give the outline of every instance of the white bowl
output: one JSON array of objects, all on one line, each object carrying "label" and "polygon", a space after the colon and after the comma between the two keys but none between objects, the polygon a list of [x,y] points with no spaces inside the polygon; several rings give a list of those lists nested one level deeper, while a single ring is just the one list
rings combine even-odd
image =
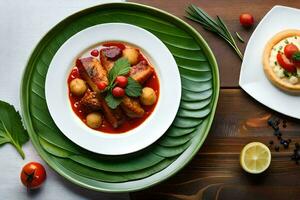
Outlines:
[{"label": "white bowl", "polygon": [[286,29],[300,29],[300,25],[299,21],[300,15],[300,10],[282,6],[274,6],[265,16],[258,25],[249,40],[245,52],[241,70],[239,84],[246,92],[258,101],[272,109],[289,116],[300,119],[300,105],[299,107],[300,96],[294,96],[286,93],[280,90],[269,81],[264,73],[262,61],[263,51],[267,42],[277,33]]},{"label": "white bowl", "polygon": [[[90,27],[79,32],[67,40],[57,51],[50,64],[47,74],[45,86],[46,99],[48,108],[52,118],[57,126],[65,136],[78,145],[90,151],[101,154],[112,155],[118,155],[131,153],[142,149],[150,145],[162,136],[173,122],[180,104],[181,92],[181,84],[180,75],[175,61],[172,55],[164,44],[155,36],[149,32],[136,26],[122,23],[108,23]],[[88,49],[104,41],[121,41],[132,44],[140,48],[143,53],[147,56],[157,72],[160,84],[160,95],[156,106],[152,114],[138,127],[125,133],[115,134],[103,133],[92,129],[86,126],[72,110],[68,95],[68,89],[67,78],[74,64],[76,58]]]}]

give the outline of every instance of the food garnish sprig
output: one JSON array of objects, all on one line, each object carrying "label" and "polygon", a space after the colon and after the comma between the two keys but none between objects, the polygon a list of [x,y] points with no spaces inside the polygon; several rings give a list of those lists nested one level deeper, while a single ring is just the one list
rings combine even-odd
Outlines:
[{"label": "food garnish sprig", "polygon": [[191,20],[200,23],[204,29],[213,32],[217,34],[221,37],[233,48],[240,58],[242,61],[243,57],[243,56],[236,43],[233,37],[223,20],[222,20],[218,15],[216,20],[215,20],[211,17],[204,11],[200,8],[194,5],[190,5],[186,10],[187,15],[186,17]]},{"label": "food garnish sprig", "polygon": [[124,58],[119,58],[114,64],[114,65],[108,74],[108,80],[109,82],[107,87],[102,92],[102,93],[106,93],[105,100],[108,105],[111,109],[116,109],[118,105],[122,102],[122,99],[125,94],[128,96],[133,97],[138,97],[141,95],[142,91],[142,87],[137,81],[130,77],[125,77],[129,74],[130,70],[130,64],[128,60]]}]

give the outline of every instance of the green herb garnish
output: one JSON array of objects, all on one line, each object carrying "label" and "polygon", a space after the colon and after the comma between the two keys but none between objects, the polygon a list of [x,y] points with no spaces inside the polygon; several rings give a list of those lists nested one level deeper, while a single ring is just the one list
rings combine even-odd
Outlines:
[{"label": "green herb garnish", "polygon": [[279,46],[279,50],[282,50],[283,48],[283,46]]},{"label": "green herb garnish", "polygon": [[116,109],[122,101],[122,98],[117,98],[112,95],[111,91],[109,92],[108,92],[105,98],[105,100],[108,106],[112,109]]},{"label": "green herb garnish", "polygon": [[[118,105],[122,102],[122,98],[112,96],[112,90],[116,85],[115,80],[117,76],[127,75],[128,74],[130,70],[130,66],[131,66],[128,60],[123,58],[120,58],[115,62],[113,67],[112,68],[109,72],[108,76],[109,82],[109,84],[107,88],[104,92],[108,93],[107,94],[105,98],[105,100],[108,106],[112,109],[116,109]],[[130,77],[128,77],[128,82],[126,87],[125,90],[126,95],[130,96],[131,97],[137,97],[141,95],[142,90],[142,86],[135,80]]]},{"label": "green herb garnish", "polygon": [[277,65],[277,61],[275,61],[274,64]]},{"label": "green herb garnish", "polygon": [[285,44],[289,44],[288,40],[287,39],[283,42],[285,42]]},{"label": "green herb garnish", "polygon": [[284,70],[284,72],[283,72],[285,76],[289,78],[291,75],[288,71]]},{"label": "green herb garnish", "polygon": [[128,83],[125,90],[126,94],[131,97],[137,97],[141,95],[142,91],[142,87],[137,81],[130,77],[128,79]]},{"label": "green herb garnish", "polygon": [[6,143],[9,143],[14,146],[24,160],[25,156],[25,155],[22,149],[22,145],[28,141],[29,139],[27,131],[24,129],[21,118],[19,112],[17,112],[13,106],[5,102],[0,100],[0,145],[2,145]]},{"label": "green herb garnish", "polygon": [[300,52],[297,52],[293,54],[292,59],[296,61],[300,61]]},{"label": "green herb garnish", "polygon": [[295,39],[297,39],[297,36],[294,36]]},{"label": "green herb garnish", "polygon": [[112,68],[109,72],[108,74],[109,84],[111,87],[114,82],[117,76],[126,75],[129,73],[130,68],[130,64],[128,60],[124,58],[120,58],[115,62],[113,67]]},{"label": "green herb garnish", "polygon": [[239,40],[243,43],[244,43],[244,39],[240,36],[238,32],[235,32],[236,35]]},{"label": "green herb garnish", "polygon": [[216,20],[212,18],[204,11],[200,8],[194,5],[190,5],[186,10],[187,15],[186,17],[191,20],[192,20],[201,24],[203,28],[209,31],[213,32],[217,34],[221,37],[233,48],[240,58],[242,61],[243,57],[243,56],[236,43],[233,37],[225,24],[221,18],[218,15]]}]

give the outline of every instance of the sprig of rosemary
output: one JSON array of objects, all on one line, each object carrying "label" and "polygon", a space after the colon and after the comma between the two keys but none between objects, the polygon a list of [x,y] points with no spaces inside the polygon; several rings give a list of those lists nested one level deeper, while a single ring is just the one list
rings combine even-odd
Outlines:
[{"label": "sprig of rosemary", "polygon": [[216,20],[211,17],[204,11],[200,8],[194,5],[190,5],[186,10],[187,15],[186,17],[191,20],[200,23],[204,29],[213,32],[217,34],[221,37],[233,48],[240,58],[242,61],[243,57],[243,56],[236,43],[234,39],[223,20],[218,16],[217,16]]}]

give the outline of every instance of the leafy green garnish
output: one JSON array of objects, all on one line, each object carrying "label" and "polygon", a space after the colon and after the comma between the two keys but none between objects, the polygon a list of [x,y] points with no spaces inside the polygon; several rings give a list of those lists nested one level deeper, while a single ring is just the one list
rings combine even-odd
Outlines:
[{"label": "leafy green garnish", "polygon": [[293,57],[292,55],[293,60],[298,61],[300,61],[300,52],[297,52],[293,54]]},{"label": "leafy green garnish", "polygon": [[291,75],[291,73],[285,70],[283,71],[285,72],[283,72],[285,76],[289,78]]},{"label": "leafy green garnish", "polygon": [[112,95],[112,90],[116,85],[116,83],[114,82],[117,76],[126,75],[128,74],[130,70],[130,66],[131,66],[128,60],[124,58],[119,58],[114,64],[114,65],[111,69],[108,74],[109,84],[106,90],[105,91],[107,94],[105,98],[105,100],[108,105],[111,109],[116,109],[119,104],[121,103],[122,99],[123,98],[117,98]]},{"label": "leafy green garnish", "polygon": [[137,81],[130,77],[128,77],[128,82],[127,86],[125,90],[126,94],[131,97],[137,97],[141,95],[142,91],[142,87]]},{"label": "leafy green garnish", "polygon": [[113,67],[112,68],[109,72],[108,75],[109,83],[111,86],[114,82],[117,76],[125,75],[129,73],[130,68],[130,64],[128,60],[125,58],[120,58],[115,62]]},{"label": "leafy green garnish", "polygon": [[289,44],[289,41],[287,39],[283,42],[285,42],[285,44]]},{"label": "leafy green garnish", "polygon": [[0,100],[0,145],[2,145],[6,143],[11,143],[16,149],[24,160],[25,156],[25,155],[22,149],[22,145],[26,143],[29,139],[28,134],[27,132],[23,126],[20,114],[17,112],[13,106],[5,102]]},{"label": "leafy green garnish", "polygon": [[209,31],[213,32],[217,34],[227,42],[236,52],[242,61],[243,57],[243,56],[236,43],[233,37],[228,29],[226,25],[223,21],[218,15],[216,19],[214,19],[210,16],[204,11],[200,8],[194,5],[190,5],[186,10],[187,16],[186,15],[187,18],[196,22],[202,25],[203,28]]},{"label": "leafy green garnish", "polygon": [[277,61],[275,61],[274,64],[277,65]]},{"label": "leafy green garnish", "polygon": [[122,98],[117,98],[113,96],[111,92],[109,92],[105,98],[105,102],[106,101],[108,106],[112,109],[116,109],[119,104],[120,106],[121,101],[122,103]]}]

